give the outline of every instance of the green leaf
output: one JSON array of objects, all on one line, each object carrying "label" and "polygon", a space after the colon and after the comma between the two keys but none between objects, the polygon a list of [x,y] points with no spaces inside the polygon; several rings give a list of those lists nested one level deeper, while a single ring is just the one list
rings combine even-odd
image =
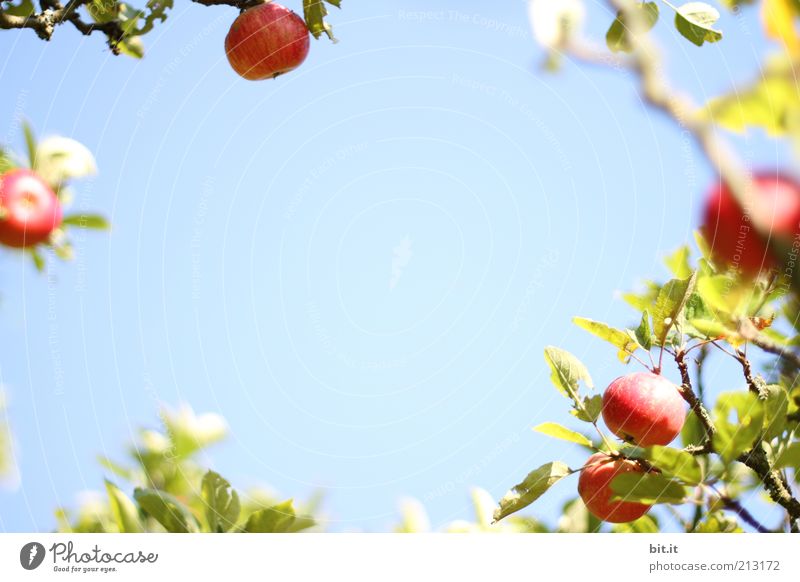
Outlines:
[{"label": "green leaf", "polygon": [[62,224],[79,228],[99,230],[110,230],[110,224],[104,216],[96,214],[73,214],[64,217],[62,223]]},{"label": "green leaf", "polygon": [[602,396],[600,394],[589,396],[584,396],[581,401],[581,405],[573,408],[570,413],[581,421],[593,423],[596,422],[599,418],[602,412]]},{"label": "green leaf", "polygon": [[493,517],[496,522],[528,506],[544,494],[551,487],[572,472],[564,462],[557,461],[548,463],[530,472],[522,482],[516,485],[500,500],[499,506],[495,511]]},{"label": "green leaf", "polygon": [[579,381],[584,381],[589,388],[593,388],[593,383],[588,371],[584,365],[574,356],[568,352],[559,348],[550,346],[545,349],[545,359],[551,370],[551,381],[556,388],[563,394],[571,398],[575,402],[579,405]]},{"label": "green leaf", "polygon": [[787,417],[789,402],[789,397],[787,391],[780,385],[771,384],[764,386],[765,397],[764,402],[764,438],[768,441],[782,434],[788,425]]},{"label": "green leaf", "polygon": [[295,521],[296,516],[292,501],[291,499],[275,506],[257,511],[250,515],[243,530],[248,533],[282,533],[287,532]]},{"label": "green leaf", "polygon": [[594,449],[592,441],[582,434],[571,430],[556,423],[550,422],[546,422],[534,427],[533,430],[542,434],[555,438],[579,444],[588,448]]},{"label": "green leaf", "polygon": [[[631,29],[635,23],[628,23],[623,13],[618,11],[615,19],[612,23],[606,34],[606,43],[609,49],[614,52],[630,52],[632,48],[628,35],[635,32]],[[634,22],[638,21],[643,29],[639,31],[635,31],[636,34],[642,34],[647,32],[653,28],[657,21],[659,16],[659,9],[656,2],[644,2],[636,5],[635,9],[639,12],[638,18]]]},{"label": "green leaf", "polygon": [[683,245],[670,255],[665,258],[665,264],[674,276],[679,279],[685,279],[691,276],[692,270],[689,260],[690,256],[690,250],[687,245]]},{"label": "green leaf", "polygon": [[680,34],[697,46],[701,46],[706,42],[713,43],[721,40],[722,36],[721,32],[712,28],[721,15],[714,7],[702,2],[689,2],[676,9],[675,25]]},{"label": "green leaf", "polygon": [[683,427],[681,431],[681,441],[684,446],[694,446],[701,445],[706,438],[705,431],[697,415],[692,411],[687,416]]},{"label": "green leaf", "polygon": [[614,328],[604,323],[580,317],[574,317],[573,323],[600,338],[610,343],[618,349],[618,359],[623,362],[627,362],[632,354],[640,347],[637,341],[626,331]]},{"label": "green leaf", "polygon": [[791,60],[781,55],[766,60],[757,78],[747,86],[738,87],[727,94],[708,100],[702,111],[703,117],[731,131],[742,133],[749,127],[757,127],[763,129],[770,136],[796,135],[800,126],[800,96],[797,90],[794,65]]},{"label": "green leaf", "polygon": [[663,446],[653,446],[646,449],[645,458],[653,465],[662,471],[664,475],[678,479],[690,485],[696,485],[702,482],[703,478],[703,474],[702,469],[698,461],[694,456],[687,452],[672,448]]},{"label": "green leaf", "polygon": [[636,330],[635,335],[638,342],[644,349],[649,351],[652,347],[652,331],[650,323],[650,316],[648,311],[644,309],[640,324]]},{"label": "green leaf", "polygon": [[164,492],[152,489],[138,489],[134,490],[134,497],[144,511],[162,525],[167,532],[174,533],[192,533],[198,531],[198,525],[196,520],[189,510],[176,498]]},{"label": "green leaf", "polygon": [[752,448],[756,440],[761,434],[763,428],[765,415],[763,402],[754,394],[750,392],[728,392],[720,395],[714,408],[714,420],[717,431],[713,437],[713,444],[718,454],[728,463],[734,460],[742,453]]},{"label": "green leaf", "polygon": [[32,168],[35,166],[37,146],[35,135],[30,125],[27,121],[22,121],[22,127],[26,145],[27,153],[30,167]]},{"label": "green leaf", "polygon": [[119,530],[122,533],[141,533],[143,529],[136,506],[130,498],[125,494],[115,485],[109,481],[105,480],[106,489],[109,499],[112,514]]},{"label": "green leaf", "polygon": [[8,171],[17,168],[18,166],[12,155],[0,146],[0,174],[6,173]]},{"label": "green leaf", "polygon": [[589,512],[585,505],[580,497],[568,501],[563,507],[558,523],[558,532],[563,533],[594,533],[599,532],[602,527],[603,522]]},{"label": "green leaf", "polygon": [[738,335],[735,331],[730,329],[719,321],[706,319],[692,319],[687,323],[697,331],[699,336],[703,338],[715,339],[716,338],[728,338]]},{"label": "green leaf", "polygon": [[796,471],[800,469],[800,442],[794,442],[787,446],[787,447],[780,451],[775,461],[775,468],[778,469],[789,467],[793,467]]},{"label": "green leaf", "polygon": [[735,519],[731,518],[720,512],[709,514],[705,521],[699,524],[695,531],[698,533],[743,533],[742,529],[738,524]]},{"label": "green leaf", "polygon": [[675,324],[680,325],[683,321],[683,312],[688,300],[694,291],[697,276],[695,272],[687,279],[672,279],[662,287],[658,294],[652,314],[653,320],[653,330],[657,341],[657,345],[661,346],[665,344],[668,333]]},{"label": "green leaf", "polygon": [[39,273],[44,273],[46,265],[44,257],[41,253],[37,247],[29,247],[26,251],[30,255],[35,267]]},{"label": "green leaf", "polygon": [[649,515],[645,515],[631,522],[615,524],[612,528],[612,533],[659,533],[659,525],[655,518]]},{"label": "green leaf", "polygon": [[682,503],[686,497],[686,488],[678,482],[656,473],[632,473],[621,473],[615,476],[610,485],[612,490],[617,496],[613,497],[627,501],[634,501],[647,504],[662,503]]},{"label": "green leaf", "polygon": [[203,478],[201,485],[202,500],[206,503],[204,508],[209,531],[213,533],[223,533],[233,528],[239,516],[241,506],[238,494],[231,486],[229,482],[215,472],[209,470]]},{"label": "green leaf", "polygon": [[4,0],[2,3],[2,11],[6,14],[15,16],[26,17],[33,15],[36,11],[32,0],[22,0],[16,5],[9,1],[8,2]]},{"label": "green leaf", "polygon": [[304,18],[308,28],[313,36],[318,39],[323,33],[327,35],[330,40],[336,42],[331,26],[324,20],[328,13],[326,3],[339,8],[341,7],[341,0],[303,0]]}]

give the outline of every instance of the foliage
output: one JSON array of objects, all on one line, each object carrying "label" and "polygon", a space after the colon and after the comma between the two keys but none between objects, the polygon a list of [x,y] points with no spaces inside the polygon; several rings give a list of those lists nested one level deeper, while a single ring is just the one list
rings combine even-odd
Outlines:
[{"label": "foliage", "polygon": [[[697,508],[694,519],[683,524],[687,531],[739,531],[738,518],[761,531],[749,513],[733,500],[746,491],[761,487],[771,501],[786,509],[787,520],[774,529],[797,528],[800,506],[792,495],[792,484],[800,482],[800,385],[800,359],[791,351],[800,341],[797,324],[800,319],[800,302],[787,296],[787,283],[775,273],[752,282],[740,279],[739,274],[715,265],[709,255],[703,255],[692,269],[687,248],[682,248],[665,260],[674,278],[662,283],[648,282],[643,293],[624,296],[637,311],[632,328],[620,328],[578,317],[576,324],[610,344],[621,355],[620,360],[660,372],[669,357],[681,379],[681,390],[692,408],[682,435],[683,448],[658,446],[641,448],[613,439],[598,427],[598,412],[588,412],[586,403],[597,397],[591,393],[592,383],[589,371],[575,356],[552,346],[544,351],[554,386],[570,403],[574,417],[593,426],[600,439],[593,441],[580,432],[551,422],[536,427],[537,432],[616,457],[631,458],[642,465],[644,472],[619,474],[610,487],[623,500]],[[728,358],[742,373],[743,390],[719,393],[710,413],[694,392],[689,359],[702,351]],[[498,520],[527,507],[564,478],[583,469],[572,470],[558,460],[534,469],[521,483],[513,487],[500,502],[493,516]],[[747,351],[750,347],[760,348],[770,356],[763,375],[755,374]],[[658,529],[646,515],[637,525],[616,526],[615,531]],[[695,381],[707,359],[697,359]]]},{"label": "foliage", "polygon": [[128,463],[119,463],[107,458],[99,458],[100,463],[107,475],[103,490],[83,495],[82,503],[75,509],[57,509],[58,532],[96,533],[100,532],[115,533],[163,532],[178,533],[204,532],[209,533],[241,532],[260,533],[298,532],[320,527],[313,514],[317,511],[318,498],[298,506],[291,500],[278,501],[274,494],[265,489],[259,489],[240,495],[225,478],[214,471],[203,469],[196,458],[210,446],[225,438],[227,430],[223,419],[215,414],[196,415],[190,408],[184,406],[176,411],[165,409],[161,413],[162,430],[143,429],[130,449]]},{"label": "foliage", "polygon": [[[16,154],[0,145],[0,174],[16,168],[30,168],[49,184],[57,196],[62,208],[68,207],[73,201],[74,195],[70,184],[71,180],[88,177],[96,173],[97,169],[94,157],[87,147],[73,139],[61,136],[49,136],[38,142],[31,126],[24,122],[22,127],[26,151],[25,155]],[[26,248],[25,252],[30,256],[38,271],[43,271],[45,267],[45,253],[50,252],[61,260],[69,261],[75,257],[69,237],[70,228],[105,230],[110,228],[109,222],[101,215],[82,212],[65,214],[60,228],[53,231],[48,242]]]},{"label": "foliage", "polygon": [[0,483],[11,480],[16,475],[16,468],[13,456],[13,445],[10,427],[5,417],[5,410],[6,408],[5,395],[0,385]]},{"label": "foliage", "polygon": [[[174,5],[174,0],[140,0],[140,8],[121,0],[74,0],[63,4],[57,0],[41,4],[42,11],[38,13],[31,0],[1,0],[0,5],[0,28],[31,28],[43,39],[50,40],[56,26],[70,23],[82,33],[87,35],[98,32],[106,36],[110,48],[114,54],[122,54],[135,58],[143,58],[145,49],[142,37],[154,30],[156,25],[165,22]],[[341,0],[303,0],[302,4],[305,21],[310,33],[317,39],[325,33],[331,40],[335,40],[331,26],[327,21],[327,5],[341,7]],[[226,5],[244,10],[269,0],[192,0],[205,6]]]}]

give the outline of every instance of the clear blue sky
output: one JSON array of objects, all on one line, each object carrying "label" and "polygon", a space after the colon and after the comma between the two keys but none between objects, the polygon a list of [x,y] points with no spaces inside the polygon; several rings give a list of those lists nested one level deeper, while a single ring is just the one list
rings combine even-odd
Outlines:
[{"label": "clear blue sky", "polygon": [[[348,2],[330,16],[340,42],[316,41],[303,69],[272,82],[241,81],[226,65],[222,40],[237,11],[179,2],[166,23],[145,39],[148,53],[142,62],[111,55],[99,37],[84,38],[65,25],[47,45],[29,31],[0,33],[0,136],[20,148],[14,118],[23,115],[41,132],[74,136],[96,153],[101,174],[77,185],[78,205],[105,212],[115,224],[112,234],[89,234],[77,241],[77,262],[54,267],[49,281],[16,254],[0,252],[1,370],[20,456],[21,486],[14,491],[0,490],[0,531],[51,530],[54,506],[74,504],[78,492],[103,485],[96,454],[119,455],[137,426],[155,423],[159,403],[189,402],[197,411],[218,411],[231,423],[231,438],[212,452],[212,464],[240,488],[267,482],[288,497],[324,487],[333,529],[385,530],[395,519],[399,496],[423,498],[435,524],[470,516],[468,486],[483,486],[497,498],[534,466],[560,458],[577,467],[585,454],[529,430],[543,421],[567,422],[567,404],[549,384],[541,350],[550,343],[567,348],[585,360],[600,387],[625,372],[610,349],[569,324],[576,313],[625,325],[633,313],[614,296],[648,275],[665,276],[661,256],[691,238],[703,189],[713,177],[701,156],[676,128],[641,105],[630,75],[567,64],[555,77],[536,70],[542,56],[529,34],[525,2]],[[700,49],[675,36],[666,22],[658,27],[673,80],[701,100],[755,75],[763,46],[755,14],[748,10],[742,19],[723,13],[724,42]],[[736,141],[742,155],[756,165],[790,165],[787,148],[754,134]],[[560,484],[533,511],[550,518],[576,489],[572,481]],[[601,4],[590,2],[591,30],[602,34],[611,19]],[[720,389],[738,388],[733,377],[715,368],[709,379]],[[416,10],[437,11],[423,19],[410,16]]]}]

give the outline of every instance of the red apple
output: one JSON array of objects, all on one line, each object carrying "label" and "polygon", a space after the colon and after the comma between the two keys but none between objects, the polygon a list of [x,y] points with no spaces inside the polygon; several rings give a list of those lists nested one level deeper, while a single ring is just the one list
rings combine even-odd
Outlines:
[{"label": "red apple", "polygon": [[286,7],[270,2],[253,7],[241,13],[233,23],[225,39],[225,50],[231,66],[241,76],[249,80],[260,80],[277,77],[294,69],[304,62],[309,51],[309,32],[303,19]]},{"label": "red apple", "polygon": [[794,238],[800,234],[800,184],[793,180],[773,172],[769,173],[764,172],[753,175],[754,189],[745,212],[736,200],[727,185],[721,182],[715,185],[708,193],[701,230],[712,251],[713,258],[723,265],[739,271],[748,278],[753,278],[762,272],[768,272],[778,267],[782,261],[778,261],[770,247],[769,238],[774,237],[786,244],[791,244]]},{"label": "red apple", "polygon": [[608,428],[619,437],[643,447],[655,445],[667,445],[681,432],[686,416],[685,404],[677,386],[662,376],[647,372],[637,372],[616,379],[608,387],[603,395],[602,416]]},{"label": "red apple", "polygon": [[622,473],[644,473],[644,469],[634,461],[626,459],[613,459],[604,453],[596,453],[589,458],[579,477],[578,490],[580,496],[589,511],[598,518],[607,522],[618,523],[634,521],[646,513],[652,506],[641,503],[620,500],[611,501],[616,495],[610,485],[613,478]]},{"label": "red apple", "polygon": [[47,240],[53,230],[60,226],[62,218],[61,206],[56,195],[48,184],[32,171],[25,169],[14,169],[0,176],[0,243],[8,246],[21,248],[32,246]]}]

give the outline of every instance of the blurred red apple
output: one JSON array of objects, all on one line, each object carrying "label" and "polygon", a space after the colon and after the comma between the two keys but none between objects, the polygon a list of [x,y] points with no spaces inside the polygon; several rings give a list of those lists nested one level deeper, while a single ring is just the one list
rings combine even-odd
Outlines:
[{"label": "blurred red apple", "polygon": [[225,49],[230,65],[242,77],[249,80],[260,80],[277,77],[294,69],[304,62],[308,54],[310,41],[307,26],[302,18],[286,7],[270,2],[250,8],[240,14],[233,23],[225,39]]},{"label": "blurred red apple", "polygon": [[794,238],[800,234],[800,183],[774,172],[763,172],[753,175],[755,191],[751,194],[746,213],[736,200],[729,187],[721,181],[709,191],[706,201],[701,232],[711,248],[713,258],[720,264],[739,271],[748,278],[755,278],[759,273],[772,271],[783,263],[770,246],[770,238],[791,246]]},{"label": "blurred red apple", "polygon": [[618,523],[634,521],[646,513],[651,506],[645,504],[620,500],[611,501],[615,495],[610,485],[612,480],[618,475],[624,473],[644,473],[644,469],[634,461],[626,459],[613,459],[604,453],[596,453],[589,458],[580,474],[578,485],[578,493],[589,511],[598,518],[607,522]]},{"label": "blurred red apple", "polygon": [[0,243],[13,247],[29,247],[47,241],[52,231],[60,226],[62,218],[61,206],[56,195],[48,184],[32,171],[25,169],[14,169],[0,176]]},{"label": "blurred red apple", "polygon": [[685,404],[677,386],[662,376],[648,372],[637,372],[616,379],[611,383],[603,394],[602,415],[607,427],[618,437],[642,447],[657,445],[667,445],[681,432],[686,416]]}]

